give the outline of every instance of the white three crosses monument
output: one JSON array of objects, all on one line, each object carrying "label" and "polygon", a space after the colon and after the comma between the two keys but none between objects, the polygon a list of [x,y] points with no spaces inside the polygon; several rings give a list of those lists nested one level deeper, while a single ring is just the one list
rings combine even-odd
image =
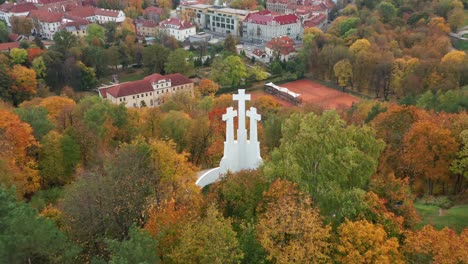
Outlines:
[{"label": "white three crosses monument", "polygon": [[[245,102],[251,99],[250,94],[245,94],[245,90],[239,89],[237,94],[233,94],[233,100],[238,101],[238,110],[236,110],[232,107],[227,108],[226,113],[222,117],[226,124],[226,139],[224,143],[224,154],[219,167],[210,170],[201,175],[198,179],[196,183],[198,186],[203,187],[212,183],[218,180],[229,171],[232,172],[237,172],[241,170],[256,169],[263,161],[260,155],[260,144],[258,140],[257,127],[257,122],[261,120],[261,115],[257,114],[257,109],[253,107],[246,111],[245,108]],[[238,121],[237,138],[235,138],[234,131],[234,119],[237,115]],[[247,131],[245,121],[246,116],[248,116],[250,121],[249,136],[247,139]]]}]

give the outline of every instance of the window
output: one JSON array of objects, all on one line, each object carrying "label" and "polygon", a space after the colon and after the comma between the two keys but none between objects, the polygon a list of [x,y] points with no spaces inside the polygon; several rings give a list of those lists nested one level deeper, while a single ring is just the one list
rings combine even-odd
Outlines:
[{"label": "window", "polygon": [[135,96],[131,96],[133,97],[134,100],[135,98]]},{"label": "window", "polygon": [[139,98],[139,95],[137,95],[137,98]]}]

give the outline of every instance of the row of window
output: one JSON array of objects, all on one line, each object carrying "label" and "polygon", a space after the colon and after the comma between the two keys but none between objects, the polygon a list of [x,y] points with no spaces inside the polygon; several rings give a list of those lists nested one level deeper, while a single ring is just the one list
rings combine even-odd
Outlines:
[{"label": "row of window", "polygon": [[224,28],[230,29],[234,29],[234,25],[228,25],[221,23],[222,24],[218,23],[214,24],[216,23],[214,21],[212,24],[213,28],[214,26]]},{"label": "row of window", "polygon": [[[151,92],[147,93],[146,93],[139,95],[133,95],[132,97],[133,99],[137,99],[141,97],[142,98],[150,96],[151,96],[154,94]],[[184,86],[172,87],[172,91],[181,90],[190,86],[188,85],[182,85]],[[168,93],[170,89],[163,89],[159,91],[157,91],[156,90],[156,94],[161,94],[159,93],[160,91],[162,95],[164,92]],[[119,102],[127,101],[126,100],[124,96],[123,98],[119,98]]]}]

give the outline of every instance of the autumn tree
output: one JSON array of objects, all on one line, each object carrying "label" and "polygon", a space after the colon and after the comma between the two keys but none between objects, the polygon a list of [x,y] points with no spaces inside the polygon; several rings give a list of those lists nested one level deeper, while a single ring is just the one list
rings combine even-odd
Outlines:
[{"label": "autumn tree", "polygon": [[160,124],[160,128],[163,135],[168,138],[173,140],[177,145],[177,150],[180,152],[185,149],[189,144],[187,136],[187,130],[188,132],[192,123],[192,120],[189,115],[183,112],[179,111],[170,111],[162,120]]},{"label": "autumn tree", "polygon": [[199,82],[198,87],[198,91],[204,96],[213,95],[218,91],[219,87],[220,86],[213,81],[209,79],[203,79]]},{"label": "autumn tree", "polygon": [[371,46],[370,42],[366,39],[358,39],[351,45],[349,49],[351,53],[356,54],[357,54],[363,51],[367,51],[369,50]]},{"label": "autumn tree", "polygon": [[338,62],[334,65],[334,70],[335,76],[338,80],[338,85],[342,87],[344,91],[345,87],[347,87],[351,80],[353,74],[352,70],[352,66],[349,60],[345,59]]},{"label": "autumn tree", "polygon": [[374,131],[369,127],[346,126],[344,121],[334,111],[328,111],[318,117],[315,113],[302,114],[294,114],[283,124],[281,144],[279,148],[273,151],[271,161],[265,163],[265,174],[272,179],[279,177],[299,183],[299,188],[308,192],[314,201],[320,208],[322,214],[332,221],[341,221],[344,217],[353,218],[361,208],[361,200],[364,193],[362,189],[366,188],[371,175],[376,171],[378,158],[384,146],[383,141],[374,139]]},{"label": "autumn tree", "polygon": [[104,43],[105,36],[105,32],[104,28],[99,25],[93,23],[93,24],[88,25],[87,29],[87,33],[84,39],[85,39],[86,43],[91,46],[102,46]]},{"label": "autumn tree", "polygon": [[461,234],[457,234],[454,230],[447,228],[447,227],[439,231],[434,229],[434,227],[430,225],[426,225],[421,230],[415,231],[408,231],[404,244],[404,250],[408,260],[414,263],[462,263],[468,259],[468,229],[464,229]]},{"label": "autumn tree", "polygon": [[12,27],[12,32],[21,35],[30,36],[33,28],[33,22],[31,18],[24,17],[20,16],[19,17],[15,16],[10,17],[10,19]]},{"label": "autumn tree", "polygon": [[[436,123],[430,120],[422,120],[415,123],[405,136],[403,141],[404,147],[403,161],[414,175],[416,182],[416,188],[421,192],[422,190],[429,195],[436,193],[446,193],[445,187],[444,183],[448,182],[450,170],[449,172],[450,165],[458,149],[458,144],[449,130],[442,127]],[[434,190],[434,184],[439,184],[442,189]]]},{"label": "autumn tree", "polygon": [[264,195],[264,202],[266,203],[260,211],[263,211],[258,220],[256,228],[258,233],[257,237],[260,243],[268,253],[267,259],[276,263],[327,263],[331,261],[329,256],[331,245],[328,241],[330,237],[330,233],[331,227],[324,225],[318,209],[312,207],[310,198],[305,194],[298,191],[297,186],[287,181],[276,180]]},{"label": "autumn tree", "polygon": [[378,115],[370,124],[376,129],[377,137],[385,141],[386,147],[380,158],[380,165],[379,170],[385,174],[388,173],[395,172],[397,177],[405,176],[409,176],[407,171],[402,162],[403,150],[403,140],[405,135],[414,123],[421,119],[424,115],[424,113],[413,106],[400,106],[392,105],[384,112]]},{"label": "autumn tree", "polygon": [[40,183],[40,177],[37,171],[36,164],[33,156],[34,152],[33,149],[37,147],[37,143],[32,133],[32,129],[30,125],[21,121],[17,115],[5,109],[0,109],[0,157],[1,165],[10,173],[6,174],[0,173],[0,182],[8,186],[15,186],[18,196],[23,196],[34,192],[39,189]]},{"label": "autumn tree", "polygon": [[338,237],[339,241],[337,247],[336,259],[341,263],[401,263],[401,264],[405,263],[403,256],[399,249],[400,245],[396,238],[389,238],[383,228],[379,225],[375,225],[365,220],[362,220],[354,222],[347,220],[338,227]]},{"label": "autumn tree", "polygon": [[67,127],[71,125],[72,119],[72,111],[76,104],[75,101],[65,96],[50,96],[45,98],[41,101],[40,105],[46,109],[48,113],[48,119],[58,128],[62,130],[66,129]]},{"label": "autumn tree", "polygon": [[369,187],[372,192],[376,193],[379,197],[385,201],[385,205],[387,209],[395,214],[395,215],[403,217],[404,222],[403,223],[405,228],[413,228],[415,224],[419,223],[420,218],[414,206],[414,200],[415,198],[411,191],[410,186],[409,178],[397,178],[392,172],[387,175],[375,175],[373,176]]},{"label": "autumn tree", "polygon": [[16,106],[23,101],[29,99],[36,94],[37,90],[37,85],[36,74],[33,69],[29,69],[23,66],[19,65],[14,65],[12,69],[9,71],[9,75],[12,81],[12,84],[9,90],[9,93],[12,99],[14,105]]},{"label": "autumn tree", "polygon": [[28,57],[27,51],[24,49],[17,48],[13,48],[10,52],[11,62],[13,64],[23,64],[27,61]]},{"label": "autumn tree", "polygon": [[173,261],[177,263],[240,263],[243,257],[243,253],[240,249],[238,240],[237,240],[235,231],[233,231],[230,220],[223,218],[214,205],[210,205],[206,211],[206,216],[200,218],[195,221],[188,222],[183,228],[177,245],[168,256]]}]

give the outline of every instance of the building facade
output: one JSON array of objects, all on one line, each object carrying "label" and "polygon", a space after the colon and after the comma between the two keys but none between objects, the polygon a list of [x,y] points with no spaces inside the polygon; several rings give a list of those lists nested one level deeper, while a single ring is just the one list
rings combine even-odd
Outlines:
[{"label": "building facade", "polygon": [[147,76],[142,80],[127,82],[99,88],[99,95],[103,98],[108,100],[115,104],[123,104],[127,107],[131,108],[148,107],[156,107],[161,105],[166,97],[177,92],[185,92],[190,93],[193,97],[194,91],[194,84],[189,78],[178,73],[174,74],[166,75],[154,74]]},{"label": "building facade", "polygon": [[183,41],[187,39],[191,36],[196,34],[196,27],[189,21],[183,21],[177,18],[170,18],[160,22],[160,25],[159,30],[169,35],[174,37],[179,41]]},{"label": "building facade", "polygon": [[219,6],[210,5],[202,4],[191,5],[181,6],[181,9],[185,11],[191,16],[191,21],[195,23],[200,30],[207,31],[220,34],[226,36],[231,33],[234,36],[242,36],[242,23],[250,11],[230,8]]},{"label": "building facade", "polygon": [[277,58],[282,61],[288,61],[293,57],[296,55],[296,50],[294,47],[294,41],[290,38],[287,36],[284,36],[280,37],[274,38],[268,42],[267,43],[265,47],[265,53],[267,54],[271,61],[275,60]]},{"label": "building facade", "polygon": [[274,38],[282,36],[287,36],[293,39],[300,40],[302,33],[302,26],[299,17],[294,14],[281,14],[272,12],[268,10],[264,10],[259,12],[251,13],[248,15],[243,23],[243,37],[253,41],[258,40],[265,42],[267,42]]}]

